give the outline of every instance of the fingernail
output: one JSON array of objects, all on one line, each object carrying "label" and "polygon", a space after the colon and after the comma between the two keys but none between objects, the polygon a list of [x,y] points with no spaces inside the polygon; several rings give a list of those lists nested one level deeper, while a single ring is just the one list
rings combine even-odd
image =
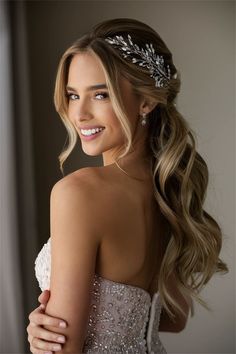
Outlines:
[{"label": "fingernail", "polygon": [[53,351],[54,349],[56,351],[61,349],[61,345],[57,344],[58,345],[53,345],[52,349],[53,347]]},{"label": "fingernail", "polygon": [[50,351],[48,352],[44,352],[44,354],[54,354]]},{"label": "fingernail", "polygon": [[67,326],[65,322],[60,322],[59,325],[60,327],[65,328],[67,327],[65,326]]},{"label": "fingernail", "polygon": [[64,343],[65,341],[65,337],[61,336],[59,336],[58,338],[57,336],[57,341]]}]

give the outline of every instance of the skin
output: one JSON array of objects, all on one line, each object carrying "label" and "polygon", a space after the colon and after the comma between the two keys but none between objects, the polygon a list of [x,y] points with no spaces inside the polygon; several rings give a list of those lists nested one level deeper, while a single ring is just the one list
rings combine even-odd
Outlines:
[{"label": "skin", "polygon": [[[105,76],[99,61],[92,53],[88,52],[77,54],[74,56],[71,62],[68,75],[67,90],[70,99],[69,103],[68,116],[77,131],[80,138],[83,151],[90,156],[95,156],[102,155],[104,167],[110,165],[109,168],[118,169],[114,164],[114,159],[120,147],[124,142],[124,136],[118,120],[112,107],[107,88],[92,90],[87,89],[91,86],[105,84]],[[156,106],[151,102],[136,96],[133,92],[130,83],[121,76],[120,82],[123,101],[131,123],[134,149],[129,155],[119,161],[119,165],[131,175],[143,178],[147,177],[147,167],[149,163],[144,146],[144,142],[147,136],[147,130],[141,126],[139,114],[144,113],[148,113]],[[60,343],[58,337],[61,337],[66,343],[66,336],[63,336],[62,328],[59,325],[62,319],[49,316],[45,313],[45,309],[38,307],[30,313],[29,318],[30,323],[27,328],[28,338],[30,345],[30,349],[33,354],[41,354],[51,350],[55,352],[63,349],[63,343],[57,351],[52,345],[56,343]],[[88,125],[102,126],[106,128],[99,137],[87,142],[81,134],[80,127],[84,127]],[[47,305],[50,295],[50,291],[46,290],[41,293],[38,299],[41,304]],[[50,331],[43,326],[51,326],[55,327],[55,332]],[[164,326],[163,321],[163,328],[168,330],[168,324]],[[186,313],[189,311],[186,305]],[[166,324],[169,319],[165,319]]]}]

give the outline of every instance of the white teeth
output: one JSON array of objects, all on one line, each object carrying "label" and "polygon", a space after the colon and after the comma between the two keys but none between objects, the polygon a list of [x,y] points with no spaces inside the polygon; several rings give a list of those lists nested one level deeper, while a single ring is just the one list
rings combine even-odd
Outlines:
[{"label": "white teeth", "polygon": [[99,127],[101,128],[96,128],[85,130],[86,129],[81,129],[82,136],[83,135],[89,136],[94,134],[98,132],[103,130],[105,128],[103,128]]}]

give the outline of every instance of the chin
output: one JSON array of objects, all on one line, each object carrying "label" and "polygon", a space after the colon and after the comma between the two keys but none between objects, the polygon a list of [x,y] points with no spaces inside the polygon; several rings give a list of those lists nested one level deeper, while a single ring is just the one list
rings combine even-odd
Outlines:
[{"label": "chin", "polygon": [[102,151],[100,151],[93,149],[89,150],[91,149],[85,149],[82,147],[83,152],[87,155],[90,156],[100,156],[102,153]]}]

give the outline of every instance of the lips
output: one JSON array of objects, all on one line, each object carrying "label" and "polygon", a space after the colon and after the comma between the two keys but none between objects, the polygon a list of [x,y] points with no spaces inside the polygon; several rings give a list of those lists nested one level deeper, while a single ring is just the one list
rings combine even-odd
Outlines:
[{"label": "lips", "polygon": [[81,129],[81,134],[84,136],[90,136],[90,135],[98,133],[105,129],[105,128],[100,127],[102,128],[100,128],[96,127],[98,128],[88,129]]},{"label": "lips", "polygon": [[80,129],[80,136],[82,140],[87,141],[93,140],[98,138],[99,136],[103,134],[103,130],[105,130],[105,127],[100,127],[96,126],[95,128],[89,129]]}]

